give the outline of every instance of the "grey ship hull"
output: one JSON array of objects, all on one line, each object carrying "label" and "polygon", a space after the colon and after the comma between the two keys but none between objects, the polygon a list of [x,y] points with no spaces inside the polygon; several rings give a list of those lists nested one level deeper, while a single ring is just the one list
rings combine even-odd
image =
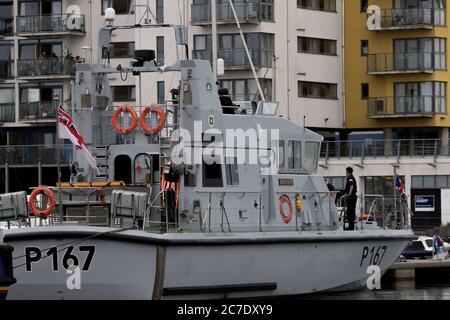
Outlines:
[{"label": "grey ship hull", "polygon": [[[137,231],[120,231],[105,228],[87,227],[54,226],[6,231],[4,242],[14,247],[17,284],[11,288],[8,299],[165,299],[205,299],[259,297],[270,297],[305,294],[342,288],[357,289],[364,285],[368,277],[367,269],[370,264],[378,264],[382,272],[386,271],[395,261],[413,235],[411,231],[302,232],[223,234],[153,234]],[[84,269],[79,277],[81,288],[70,290],[67,284],[70,275],[65,268],[72,263],[74,257]],[[42,250],[42,259],[36,259],[36,250]],[[57,245],[59,250],[52,250]]]}]

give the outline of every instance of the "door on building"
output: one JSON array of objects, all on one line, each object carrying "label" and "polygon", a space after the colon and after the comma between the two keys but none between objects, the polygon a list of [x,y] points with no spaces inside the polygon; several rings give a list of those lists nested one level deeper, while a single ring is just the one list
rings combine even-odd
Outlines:
[{"label": "door on building", "polygon": [[411,189],[411,208],[413,213],[412,220],[412,227],[415,232],[421,232],[433,234],[440,228],[442,219],[441,202],[441,189]]}]

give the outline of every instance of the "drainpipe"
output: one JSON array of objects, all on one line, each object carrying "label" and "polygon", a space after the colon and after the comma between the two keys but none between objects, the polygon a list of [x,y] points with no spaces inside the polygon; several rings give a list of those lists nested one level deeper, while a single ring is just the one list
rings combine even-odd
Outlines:
[{"label": "drainpipe", "polygon": [[346,67],[345,60],[345,6],[344,4],[345,0],[341,0],[341,5],[342,15],[341,13],[342,25],[342,104],[343,124],[344,129],[346,126],[346,89],[345,68]]}]

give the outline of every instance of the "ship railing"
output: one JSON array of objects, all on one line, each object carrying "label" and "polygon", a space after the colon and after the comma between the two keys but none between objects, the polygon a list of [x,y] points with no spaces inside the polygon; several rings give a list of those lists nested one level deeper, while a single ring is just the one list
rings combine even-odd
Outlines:
[{"label": "ship railing", "polygon": [[[293,218],[291,222],[285,225],[278,223],[264,223],[263,210],[263,195],[259,192],[248,192],[235,190],[222,192],[196,191],[200,194],[204,194],[208,196],[207,208],[200,212],[200,230],[204,233],[209,233],[219,231],[223,233],[250,231],[267,232],[276,232],[289,230],[294,231],[331,230],[336,230],[338,227],[337,214],[335,202],[334,192],[318,192],[310,191],[300,192],[296,191],[288,192],[277,192],[277,200],[281,195],[285,195],[290,198],[293,210]],[[225,198],[230,195],[238,195],[242,197],[245,195],[256,195],[258,199],[255,203],[255,207],[259,211],[257,224],[249,224],[245,226],[249,229],[244,231],[241,224],[230,220],[229,212],[227,211]],[[305,201],[307,200],[316,199],[319,209],[316,217],[313,217],[311,212],[303,212],[302,216],[296,207],[296,197],[299,195]],[[212,225],[212,217],[216,214],[215,218],[219,217],[219,223]],[[240,214],[243,212],[250,211],[250,207],[248,210],[239,210]],[[219,206],[213,204],[218,200]],[[240,217],[240,219],[245,221],[246,217]],[[278,202],[276,206],[278,209]]]},{"label": "ship railing", "polygon": [[[363,230],[365,224],[373,222],[376,223],[379,228],[386,229],[402,230],[410,228],[409,213],[409,209],[408,205],[400,196],[396,197],[388,197],[383,195],[371,194],[358,195],[359,211],[356,215],[356,221],[358,222]],[[346,202],[347,198],[344,196],[337,200],[337,206],[340,213],[340,221],[343,221],[346,214],[347,203]]]},{"label": "ship railing", "polygon": [[[157,227],[156,228],[160,231],[166,233],[173,229],[177,229],[179,224],[177,214],[174,215],[175,221],[170,221],[169,214],[169,207],[167,204],[168,195],[167,197],[168,190],[162,190],[152,201],[148,201],[149,204],[144,214],[143,223],[143,231]],[[151,214],[156,210],[161,213],[161,218],[159,221],[151,220]]]}]

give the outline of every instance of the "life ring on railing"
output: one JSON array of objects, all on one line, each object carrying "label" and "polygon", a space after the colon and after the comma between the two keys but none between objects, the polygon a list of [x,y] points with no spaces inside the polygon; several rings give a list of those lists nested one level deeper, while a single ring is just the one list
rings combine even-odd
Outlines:
[{"label": "life ring on railing", "polygon": [[[151,133],[155,135],[160,133],[162,131],[167,120],[167,118],[162,108],[156,105],[151,105],[151,106],[144,108],[141,113],[140,122],[141,126],[145,133]],[[146,122],[146,118],[150,112],[156,112],[159,117],[159,123],[156,127],[152,128],[148,126]]]},{"label": "life ring on railing", "polygon": [[[129,134],[135,130],[138,124],[138,116],[137,114],[131,106],[127,105],[123,105],[117,108],[117,109],[113,114],[112,118],[112,122],[113,126],[116,131],[117,132],[121,134]],[[131,125],[127,128],[121,127],[119,124],[119,118],[122,112],[130,113],[132,117],[132,121]]]},{"label": "life ring on railing", "polygon": [[[36,188],[32,193],[29,200],[29,205],[30,209],[34,216],[44,218],[48,217],[53,211],[56,205],[55,198],[55,196],[52,190],[45,186],[41,186],[37,188]],[[36,205],[37,195],[46,195],[48,199],[48,205],[47,209],[43,210],[39,210]]]},{"label": "life ring on railing", "polygon": [[[289,224],[291,221],[293,217],[293,206],[290,198],[286,195],[281,195],[280,198],[280,214],[283,221],[287,224]],[[284,207],[285,204],[287,204],[289,208],[289,214],[287,215],[285,214]]]}]

